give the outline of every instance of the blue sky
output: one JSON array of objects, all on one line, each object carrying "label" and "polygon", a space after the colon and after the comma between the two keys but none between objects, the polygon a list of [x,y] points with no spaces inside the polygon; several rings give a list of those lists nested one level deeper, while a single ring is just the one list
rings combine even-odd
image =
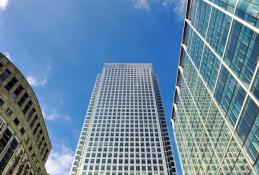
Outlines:
[{"label": "blue sky", "polygon": [[167,116],[169,119],[173,98],[173,93],[183,24],[184,0],[43,0],[0,0],[0,51],[8,56],[26,77],[32,86],[39,100],[52,143],[53,149],[47,164],[48,171],[53,175],[64,175],[68,174],[72,159],[85,115],[89,100],[96,76],[101,71],[103,63],[114,62],[152,63],[155,72],[158,76],[164,105]]}]

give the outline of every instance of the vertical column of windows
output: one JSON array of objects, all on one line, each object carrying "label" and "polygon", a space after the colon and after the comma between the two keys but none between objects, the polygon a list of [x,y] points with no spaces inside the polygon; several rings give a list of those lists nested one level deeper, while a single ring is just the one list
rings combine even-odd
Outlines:
[{"label": "vertical column of windows", "polygon": [[13,155],[18,145],[18,140],[17,142],[16,138],[13,138],[8,148],[4,154],[0,161],[0,173],[2,173],[5,169],[9,161]]},{"label": "vertical column of windows", "polygon": [[257,34],[250,29],[246,27],[240,23],[234,20],[231,30],[225,56],[224,57],[224,61],[244,84],[248,87],[251,82],[252,77],[259,59],[259,34]]},{"label": "vertical column of windows", "polygon": [[221,56],[223,55],[223,53],[225,46],[230,26],[231,20],[231,18],[218,10],[214,8],[212,8],[212,9],[209,26],[207,35],[206,40],[213,49]]},{"label": "vertical column of windows", "polygon": [[219,77],[214,95],[220,107],[222,108],[222,112],[224,112],[232,127],[235,125],[236,121],[241,109],[241,107],[244,101],[244,98],[246,94],[242,87],[241,87],[227,70],[223,67],[222,68]]}]

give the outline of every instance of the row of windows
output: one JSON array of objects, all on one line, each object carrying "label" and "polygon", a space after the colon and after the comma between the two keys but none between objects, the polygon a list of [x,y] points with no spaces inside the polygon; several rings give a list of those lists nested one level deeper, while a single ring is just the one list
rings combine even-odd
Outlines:
[{"label": "row of windows", "polygon": [[121,127],[121,129],[117,128],[118,129],[112,128],[94,128],[93,127],[92,132],[98,131],[97,132],[101,131],[104,132],[132,132],[130,133],[137,132],[145,132],[149,133],[150,131],[150,133],[154,132],[158,133],[158,129],[156,129],[152,127],[153,128],[148,128],[144,129],[142,128],[128,129],[123,126],[125,125],[120,125]]},{"label": "row of windows", "polygon": [[119,173],[113,172],[105,172],[107,173],[103,172],[87,172],[89,173],[83,172],[82,175],[165,175],[164,173],[160,172],[161,173],[157,172],[151,173],[150,171],[149,173],[147,172],[148,173],[142,172],[143,173],[139,172],[129,172],[131,173],[126,172],[122,173],[124,172],[117,172]]},{"label": "row of windows", "polygon": [[[121,124],[125,123],[136,124],[141,123],[139,124],[150,123],[148,124],[156,123],[156,119],[152,120],[151,116],[150,118],[149,116],[149,120],[145,119],[140,119],[136,118],[134,119],[136,120],[131,120],[135,118],[130,118],[130,120],[128,117],[128,120],[121,119],[120,117],[117,117],[117,119],[107,121],[108,117],[99,117],[99,120],[94,120],[93,123],[119,123],[117,124],[123,123]],[[97,116],[96,119],[98,119]],[[103,120],[100,119],[105,119]],[[127,126],[126,124],[125,126]]]},{"label": "row of windows", "polygon": [[[98,103],[97,106],[97,108],[102,109],[100,108],[105,109],[105,108],[108,109],[112,108],[125,109],[133,109],[131,108],[140,109],[146,109],[151,108],[155,109],[151,106],[144,106],[143,103],[130,103],[132,104],[128,103],[129,104],[125,103],[121,103],[113,102],[109,102],[111,103],[102,104]],[[145,114],[144,112],[143,116]],[[91,110],[90,112],[92,112]]]},{"label": "row of windows", "polygon": [[[159,171],[157,170],[163,171],[163,166],[135,166],[137,167],[131,166],[102,166],[94,165],[96,166],[90,165],[88,169],[89,170],[114,170],[118,169],[120,171],[125,170],[125,171],[129,170],[134,171],[134,170],[138,171],[142,170],[143,171],[150,171],[154,170],[155,171]],[[87,170],[88,165],[85,165],[83,170]]]},{"label": "row of windows", "polygon": [[144,102],[140,101],[136,102],[138,101],[122,101],[124,102],[120,101],[113,100],[105,101],[99,100],[98,105],[97,103],[97,108],[107,108],[107,106],[110,108],[114,108],[114,106],[117,108],[137,108],[135,109],[140,108],[154,108],[154,104],[151,104],[152,101],[147,100]]},{"label": "row of windows", "polygon": [[[137,119],[135,114],[133,117],[126,116],[125,118],[125,116],[119,117],[112,117],[112,118],[105,116],[103,116],[99,115],[101,116],[96,116],[94,122],[95,123],[111,123],[115,124],[116,122],[116,127],[124,127],[124,124],[131,124],[138,123],[142,124],[147,123],[144,125],[149,126],[146,124],[148,124],[156,123],[156,119],[154,116],[152,121],[152,117],[145,118],[140,116],[139,119],[138,117]],[[118,124],[120,124],[121,122],[122,126]],[[109,121],[106,120],[108,119]],[[135,120],[134,118],[135,116]]]},{"label": "row of windows", "polygon": [[[122,163],[127,164],[134,164],[134,163],[138,165],[141,163],[142,164],[147,164],[145,163],[149,164],[153,163],[154,164],[163,164],[163,163],[162,159],[146,159],[148,160],[144,159],[116,159],[118,158],[114,159],[103,159],[103,156],[101,160],[101,157],[100,159],[96,158],[98,159],[86,159],[84,163],[87,164],[106,164],[104,163],[113,164],[124,164]],[[112,157],[110,156],[109,156],[107,157]]]},{"label": "row of windows", "polygon": [[101,95],[98,101],[101,102],[106,102],[106,103],[110,101],[111,102],[117,102],[115,103],[125,102],[129,103],[130,102],[141,103],[141,102],[145,103],[146,102],[150,103],[153,102],[152,96],[148,95],[138,94],[140,95],[134,94],[129,94],[125,96],[116,96],[116,95],[108,97],[102,97]]},{"label": "row of windows", "polygon": [[112,84],[114,83],[119,85],[120,84],[126,85],[136,83],[141,83],[142,85],[149,84],[149,85],[151,84],[150,80],[149,75],[145,76],[146,75],[141,76],[137,75],[139,76],[134,76],[134,77],[129,75],[129,74],[120,75],[116,75],[112,74],[113,75],[104,75],[103,82],[102,80],[103,84]]},{"label": "row of windows", "polygon": [[125,113],[129,113],[130,111],[132,115],[133,112],[139,113],[138,112],[143,114],[143,115],[147,112],[154,112],[151,114],[155,115],[154,111],[155,112],[153,105],[152,107],[154,109],[150,110],[152,109],[146,109],[143,107],[142,107],[143,109],[139,108],[141,109],[135,108],[137,109],[130,108],[132,109],[119,109],[118,107],[102,109],[97,107],[96,112],[96,114],[102,114],[100,115],[107,114],[105,115],[109,114],[109,116],[111,112],[116,112],[116,114]]},{"label": "row of windows", "polygon": [[[124,146],[129,147],[127,146],[134,147],[134,145],[136,149],[139,148],[144,147],[142,148],[146,147],[150,147],[149,146],[153,147],[158,146],[159,148],[160,144],[161,143],[156,143],[156,144],[152,142],[151,143],[145,142],[147,143],[142,142],[142,143],[137,142],[133,143],[135,142],[131,142],[127,141],[129,142],[119,142],[121,143],[115,142],[116,143],[112,142],[108,143],[109,142],[90,142],[89,141],[88,146],[94,146],[93,149],[94,150],[96,150],[98,146],[105,146],[104,148],[104,149],[106,152],[108,148],[105,148],[109,146],[110,147],[115,146],[119,147],[119,146],[123,147]],[[112,148],[110,148],[109,147],[110,151],[112,151]]]},{"label": "row of windows", "polygon": [[101,91],[100,97],[105,98],[115,98],[120,99],[124,97],[125,98],[130,96],[132,98],[134,98],[134,96],[131,96],[132,95],[142,95],[139,97],[135,97],[136,98],[140,98],[141,96],[144,97],[149,97],[152,93],[152,91],[147,89],[137,90],[133,88],[131,89],[127,88],[129,89],[122,90],[118,88],[114,89],[112,88],[108,89],[108,88],[105,90],[113,90],[111,94],[102,93],[106,91]]},{"label": "row of windows", "polygon": [[110,96],[103,96],[103,93],[100,94],[100,99],[104,99],[105,101],[105,99],[109,100],[107,99],[113,100],[115,99],[119,101],[128,100],[133,100],[137,102],[138,101],[151,100],[152,102],[152,93],[148,94],[144,94],[144,92],[142,93],[128,93],[124,95],[120,95],[117,93],[113,91],[110,91]]},{"label": "row of windows", "polygon": [[113,133],[101,132],[93,132],[92,131],[91,136],[107,136],[114,137],[115,135],[115,138],[120,136],[121,137],[137,137],[135,138],[140,137],[150,137],[148,136],[152,137],[157,136],[158,138],[159,134],[157,133],[128,133],[124,132],[126,133],[120,132]]},{"label": "row of windows", "polygon": [[[93,146],[92,149],[92,151],[101,151],[103,150],[104,152],[108,150],[111,152],[114,150],[115,152],[119,150],[127,152],[145,152],[145,149],[148,153],[151,150],[155,152],[157,148],[156,147],[156,146],[159,147],[160,145],[160,144],[158,141],[156,145],[154,145],[150,146],[152,145],[146,146],[149,144],[142,143],[141,144],[137,143],[133,146],[129,147],[130,144],[128,143],[124,143],[124,144],[120,142],[121,143],[114,143],[114,147],[108,146],[110,147],[100,146],[102,144],[99,144],[99,147],[88,144],[89,148],[86,150],[91,151],[91,146]],[[159,141],[159,140],[160,139],[156,140]],[[143,146],[139,146],[142,145],[143,144]]]},{"label": "row of windows", "polygon": [[126,140],[124,141],[130,141],[128,140],[133,141],[147,141],[145,142],[154,141],[159,141],[159,140],[158,138],[154,139],[156,138],[147,138],[149,137],[136,138],[138,137],[134,138],[133,137],[127,138],[109,138],[105,137],[107,138],[90,137],[89,141],[95,141],[93,140],[98,141],[98,140],[100,141],[104,140],[105,141],[110,141],[108,140],[118,142],[118,141],[122,141]]},{"label": "row of windows", "polygon": [[[152,128],[150,127],[154,128],[158,128],[157,124],[149,125],[150,126],[146,125],[141,125],[143,124],[135,125],[128,125],[122,126],[118,124],[117,125],[116,127],[119,128],[119,127],[122,128],[131,129],[135,129],[140,127],[144,128],[142,127],[148,128]],[[115,124],[106,124],[108,125],[102,124],[93,124],[92,128],[93,126],[93,128],[97,128],[101,127],[105,129],[108,129],[112,127],[115,127]]]}]

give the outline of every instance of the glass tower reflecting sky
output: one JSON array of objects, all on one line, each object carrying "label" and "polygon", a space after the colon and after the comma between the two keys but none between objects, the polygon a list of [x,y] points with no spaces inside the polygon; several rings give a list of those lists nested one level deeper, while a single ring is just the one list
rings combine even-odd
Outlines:
[{"label": "glass tower reflecting sky", "polygon": [[166,123],[156,76],[153,73],[151,64],[105,64],[102,72],[97,78],[88,109],[79,140],[73,163],[71,170],[71,175],[168,175],[176,174]]},{"label": "glass tower reflecting sky", "polygon": [[175,133],[177,145],[181,161],[184,174],[259,174],[259,163],[258,159],[259,145],[259,116],[258,112],[259,100],[259,75],[258,71],[259,41],[259,0],[188,0],[178,71],[176,86],[175,90],[172,117],[172,121]]}]

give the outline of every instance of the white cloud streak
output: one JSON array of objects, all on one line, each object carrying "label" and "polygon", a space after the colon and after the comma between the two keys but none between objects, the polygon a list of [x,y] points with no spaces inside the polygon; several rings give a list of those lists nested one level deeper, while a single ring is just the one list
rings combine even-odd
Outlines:
[{"label": "white cloud streak", "polygon": [[174,9],[174,11],[178,16],[180,19],[184,19],[185,15],[186,5],[186,0],[173,0],[175,5],[174,6],[173,11]]},{"label": "white cloud streak", "polygon": [[[13,62],[13,58],[12,60],[11,56],[9,52],[3,52],[3,53],[9,60]],[[1,1],[2,0],[0,0],[0,1]]]},{"label": "white cloud streak", "polygon": [[176,14],[177,18],[181,20],[182,19],[184,19],[185,14],[186,4],[187,0],[158,0],[158,2],[162,3],[163,6],[167,9],[171,10]]},{"label": "white cloud streak", "polygon": [[8,0],[0,0],[0,10],[5,10],[8,4]]},{"label": "white cloud streak", "polygon": [[70,170],[71,165],[73,160],[73,153],[72,149],[65,145],[66,144],[60,143],[62,144],[56,144],[55,147],[51,152],[49,157],[46,163],[46,168],[48,173],[52,175],[68,175]]},{"label": "white cloud streak", "polygon": [[30,85],[33,86],[37,87],[41,87],[45,86],[48,81],[48,76],[51,69],[51,65],[49,65],[46,70],[46,71],[44,75],[42,79],[41,77],[41,79],[34,75],[28,75],[26,78]]},{"label": "white cloud streak", "polygon": [[[158,4],[162,5],[164,7],[169,10],[171,10],[175,13],[177,18],[181,20],[184,19],[185,14],[186,2],[188,0],[156,0],[155,2]],[[137,9],[149,11],[151,7],[150,6],[152,0],[133,0],[134,7]]]},{"label": "white cloud streak", "polygon": [[147,0],[134,0],[134,7],[137,9],[149,10],[150,6],[149,5],[149,1]]},{"label": "white cloud streak", "polygon": [[70,121],[71,119],[71,117],[67,115],[63,115],[59,113],[58,114],[58,110],[54,108],[49,111],[48,110],[47,112],[45,107],[42,108],[42,112],[44,119],[45,119],[49,121]]}]

